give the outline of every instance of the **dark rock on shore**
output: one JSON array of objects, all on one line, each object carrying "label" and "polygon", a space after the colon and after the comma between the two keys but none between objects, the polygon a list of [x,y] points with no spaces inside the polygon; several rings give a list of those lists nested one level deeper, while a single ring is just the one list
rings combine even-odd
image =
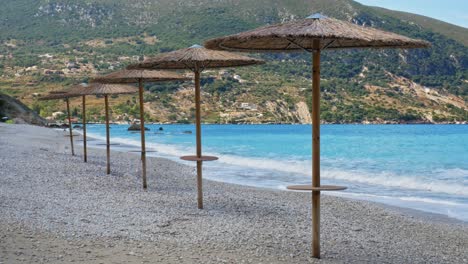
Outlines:
[{"label": "dark rock on shore", "polygon": [[53,123],[52,124],[48,124],[48,127],[51,128],[60,128],[60,125]]},{"label": "dark rock on shore", "polygon": [[[132,124],[128,129],[128,131],[140,131],[141,129],[141,125],[139,124]],[[149,131],[150,129],[146,127],[145,128],[144,127],[145,131]]]}]

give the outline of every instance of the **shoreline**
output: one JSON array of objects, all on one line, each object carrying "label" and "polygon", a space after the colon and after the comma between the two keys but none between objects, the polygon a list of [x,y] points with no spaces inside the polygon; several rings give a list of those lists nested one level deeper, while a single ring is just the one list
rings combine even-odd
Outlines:
[{"label": "shoreline", "polygon": [[[377,125],[468,125],[468,121],[462,121],[458,122],[441,122],[437,123],[433,122],[413,122],[415,123],[407,122],[373,122],[365,123],[367,122],[344,123],[321,122],[321,125],[370,125],[368,126]],[[200,123],[203,125],[311,125],[311,123]],[[160,123],[146,122],[145,125],[194,125],[194,123]],[[115,122],[110,122],[110,125],[131,125],[131,122],[119,122],[113,121]],[[93,122],[87,122],[87,125],[105,125],[105,123]],[[60,123],[48,123],[47,128]],[[74,122],[73,125],[82,125],[82,122]],[[64,122],[59,122],[62,124]]]},{"label": "shoreline", "polygon": [[[468,224],[468,220],[465,220],[447,215],[442,213],[427,211],[427,210],[411,207],[407,207],[381,201],[377,198],[356,198],[356,195],[337,193],[331,193],[327,192],[323,194],[345,199],[375,203],[391,209],[401,209],[401,213],[406,213],[410,216],[415,217],[421,217],[427,220],[435,219],[435,221],[449,223]],[[265,186],[253,185],[232,182],[228,182],[218,179],[205,177],[204,180],[237,185],[239,186],[250,187],[268,190],[277,190],[291,192],[295,192],[282,188],[277,188]],[[111,148],[111,152],[119,152],[124,153],[129,149],[138,149],[140,145],[134,145],[132,144],[119,142],[119,146]],[[192,163],[180,161],[177,156],[165,155],[163,157],[159,156],[156,156],[158,158],[166,159],[177,163],[183,165],[189,166],[195,168],[191,165],[186,165]],[[88,144],[88,148],[99,149],[104,150],[105,146],[96,146],[93,144]],[[92,141],[104,143],[105,141],[101,138],[97,138],[88,136],[88,139],[94,139]],[[81,135],[82,130],[74,130]],[[149,158],[155,158],[155,156],[148,155],[146,156]],[[393,197],[393,200],[398,201],[398,197]],[[138,155],[135,152],[130,154]]]},{"label": "shoreline", "polygon": [[[439,213],[430,212],[418,209],[387,204],[385,203],[370,199],[364,199],[354,198],[351,196],[339,195],[327,192],[321,194],[323,195],[337,197],[343,199],[374,204],[411,218],[429,222],[462,225],[468,226],[468,221],[466,221],[452,217]],[[252,188],[263,190],[286,192],[301,192],[281,188],[277,188],[262,186],[254,186],[237,183],[224,182],[220,180],[203,178],[203,181],[211,181],[224,184],[233,185],[241,187]],[[165,157],[161,157],[147,156],[147,159],[164,159],[184,166],[188,166],[192,168],[196,168],[194,164],[193,166],[187,164],[186,162],[182,162],[176,158],[172,159]],[[88,149],[104,150],[105,146],[88,145]],[[119,143],[119,148],[136,148],[137,146],[130,144],[123,144]],[[87,138],[96,141],[100,141],[105,142],[100,139],[88,136]],[[125,151],[113,150],[111,148],[111,153],[114,152],[126,153]],[[140,155],[137,153],[130,153],[130,155]],[[302,192],[306,194],[310,192]]]},{"label": "shoreline", "polygon": [[[21,258],[34,262],[65,263],[72,261],[112,263],[114,261],[176,263],[262,262],[281,263],[374,263],[378,262],[445,263],[462,262],[468,260],[468,254],[462,250],[468,246],[468,228],[465,224],[447,223],[409,216],[376,203],[351,200],[327,195],[323,197],[323,220],[322,235],[323,259],[319,261],[309,257],[310,239],[310,194],[249,187],[206,180],[204,184],[206,210],[197,210],[194,169],[162,158],[149,158],[149,189],[145,192],[140,188],[141,180],[138,175],[139,156],[113,151],[111,155],[112,175],[105,175],[105,151],[93,148],[89,153],[88,164],[82,162],[80,147],[76,147],[77,156],[71,157],[64,132],[24,125],[0,126],[0,142],[2,146],[0,164],[4,169],[0,171],[0,243],[0,255],[6,256],[7,263],[22,263]],[[29,245],[31,239],[40,242]]]}]

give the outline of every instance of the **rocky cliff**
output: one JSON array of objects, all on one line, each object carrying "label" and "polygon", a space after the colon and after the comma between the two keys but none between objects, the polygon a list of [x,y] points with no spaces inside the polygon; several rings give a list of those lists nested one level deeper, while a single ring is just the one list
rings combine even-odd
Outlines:
[{"label": "rocky cliff", "polygon": [[46,120],[42,118],[36,113],[29,108],[24,104],[18,100],[11,97],[7,95],[0,93],[0,117],[7,117],[10,119],[14,120],[15,123],[25,123],[37,125],[41,125],[42,126],[47,124]]}]

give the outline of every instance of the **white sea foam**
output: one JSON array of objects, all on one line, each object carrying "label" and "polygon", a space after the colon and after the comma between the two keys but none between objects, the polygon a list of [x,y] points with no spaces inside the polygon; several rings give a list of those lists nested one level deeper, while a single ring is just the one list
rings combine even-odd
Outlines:
[{"label": "white sea foam", "polygon": [[345,171],[334,169],[326,170],[322,173],[323,178],[343,180],[354,182],[376,185],[380,185],[388,187],[394,187],[406,189],[411,189],[422,190],[430,192],[434,192],[465,196],[468,196],[468,186],[456,183],[447,183],[441,180],[424,178],[417,176],[400,176],[390,172],[372,173],[349,171]]},{"label": "white sea foam", "polygon": [[[384,172],[374,173],[362,171],[350,171],[333,168],[322,168],[321,176],[325,179],[333,179],[365,184],[378,185],[389,187],[394,187],[408,189],[425,190],[423,191],[442,193],[465,196],[468,196],[468,186],[461,183],[448,183],[442,180],[425,178],[417,176],[403,176],[388,172]],[[307,176],[311,175],[311,163],[302,161],[283,161],[268,159],[250,158],[227,155],[220,159],[221,162],[233,165],[268,170],[273,170],[282,172],[295,173]]]},{"label": "white sea foam", "polygon": [[[171,145],[148,142],[146,144],[147,149],[153,149],[159,153],[164,155],[176,157],[189,154],[194,152],[193,147],[189,146],[185,148],[181,146],[175,146]],[[117,143],[126,145],[135,146],[135,148],[139,148],[141,144],[140,139],[133,139],[117,137],[111,137],[111,143]],[[107,137],[92,133],[88,133],[88,136],[100,140],[105,141]]]},{"label": "white sea foam", "polygon": [[414,202],[430,204],[438,205],[455,206],[464,206],[468,208],[468,205],[451,201],[423,197],[409,196],[402,197],[400,196],[395,196],[377,195],[365,193],[340,192],[336,192],[335,196],[350,197],[354,198],[373,199],[377,199],[381,200],[385,199],[394,200],[399,200],[403,202]]},{"label": "white sea foam", "polygon": [[416,197],[400,197],[399,199],[404,201],[419,202],[427,203],[444,205],[455,206],[467,206],[467,205],[450,201],[433,199],[428,198]]}]

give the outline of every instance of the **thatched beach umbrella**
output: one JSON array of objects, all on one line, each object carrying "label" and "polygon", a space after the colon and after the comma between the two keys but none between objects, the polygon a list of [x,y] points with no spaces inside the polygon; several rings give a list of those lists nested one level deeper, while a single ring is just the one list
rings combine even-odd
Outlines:
[{"label": "thatched beach umbrella", "polygon": [[360,48],[423,48],[431,46],[428,42],[409,38],[396,34],[358,25],[324,16],[320,14],[314,14],[305,19],[287,23],[265,26],[249,31],[210,40],[205,43],[205,47],[212,49],[220,49],[247,52],[279,52],[304,51],[312,53],[313,68],[312,101],[312,139],[313,143],[312,158],[313,163],[312,170],[312,185],[302,186],[289,186],[288,188],[294,190],[305,190],[312,191],[312,256],[320,258],[320,191],[327,191],[342,190],[346,187],[334,186],[325,186],[320,184],[320,54],[322,50],[329,49]]},{"label": "thatched beach umbrella", "polygon": [[102,83],[128,83],[138,83],[139,87],[139,99],[141,144],[142,177],[143,183],[143,188],[146,189],[147,187],[146,170],[146,156],[145,133],[144,105],[143,90],[143,83],[156,82],[172,81],[185,80],[189,79],[183,75],[173,72],[167,71],[145,70],[123,70],[115,72],[103,76],[97,77],[91,80],[91,82]]},{"label": "thatched beach umbrella", "polygon": [[69,102],[69,98],[76,97],[80,95],[68,93],[64,91],[54,91],[56,92],[51,92],[49,95],[39,98],[39,100],[57,100],[64,99],[66,103],[67,111],[67,116],[69,124],[69,134],[71,147],[71,151],[73,156],[75,155],[74,148],[73,135],[71,117],[70,107]]},{"label": "thatched beach umbrella", "polygon": [[82,116],[83,136],[83,154],[84,162],[87,162],[87,143],[86,122],[86,95],[79,95],[86,87],[86,85],[84,84],[73,85],[70,89],[58,91],[49,92],[52,94],[61,94],[65,93],[75,95],[75,97],[80,96],[82,97]]},{"label": "thatched beach umbrella", "polygon": [[67,91],[65,90],[59,90],[55,91],[51,91],[50,90],[49,95],[62,94],[67,93]]},{"label": "thatched beach umbrella", "polygon": [[51,91],[50,93],[51,95],[62,94],[69,94],[74,95],[74,97],[82,96],[82,114],[83,136],[83,154],[84,162],[87,162],[87,144],[86,115],[86,95],[80,95],[84,90],[87,86],[87,84],[77,84],[79,85],[75,85],[70,88],[65,90]]},{"label": "thatched beach umbrella", "polygon": [[202,156],[201,141],[201,115],[200,104],[200,75],[205,69],[212,68],[234,67],[254,65],[263,63],[263,61],[229,52],[208,50],[203,47],[198,45],[191,46],[193,47],[178,50],[166,53],[160,54],[141,63],[129,66],[128,69],[187,69],[193,71],[195,76],[195,94],[196,116],[196,140],[197,150],[195,156],[184,156],[180,158],[184,160],[197,162],[197,184],[198,208],[203,209],[202,176],[202,161],[208,161],[217,160],[217,157],[209,156]]},{"label": "thatched beach umbrella", "polygon": [[105,106],[106,131],[106,139],[107,161],[107,171],[106,169],[107,174],[110,174],[110,140],[109,117],[109,112],[108,97],[109,95],[128,94],[137,93],[137,88],[128,85],[110,84],[104,84],[94,83],[87,86],[83,89],[74,90],[76,93],[82,96],[85,95],[100,95],[104,96]]}]

